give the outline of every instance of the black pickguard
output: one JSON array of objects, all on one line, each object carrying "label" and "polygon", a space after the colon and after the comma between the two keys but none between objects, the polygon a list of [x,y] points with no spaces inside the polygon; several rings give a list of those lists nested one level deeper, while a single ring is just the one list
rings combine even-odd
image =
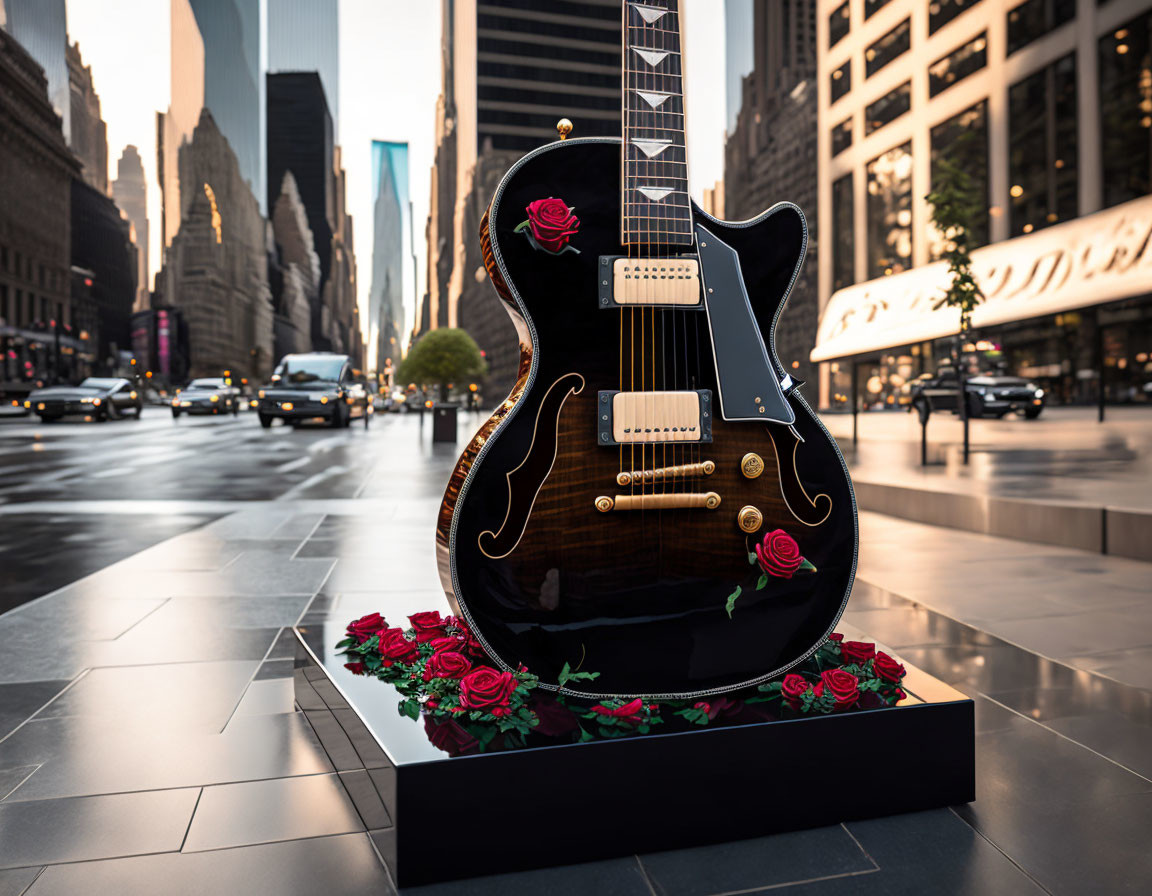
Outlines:
[{"label": "black pickguard", "polygon": [[[796,420],[792,426],[715,419],[711,445],[656,448],[602,447],[597,444],[597,394],[604,390],[719,390],[704,310],[600,310],[599,256],[625,254],[620,244],[619,141],[591,139],[554,144],[526,157],[506,176],[493,201],[488,220],[497,273],[529,330],[533,361],[524,392],[491,433],[481,436],[455,502],[442,573],[450,601],[466,617],[497,663],[511,669],[523,664],[553,687],[564,663],[601,674],[594,682],[568,686],[573,692],[591,695],[693,695],[732,690],[777,674],[804,658],[830,633],[846,603],[855,568],[857,527],[851,485],[836,445],[797,393],[776,397]],[[798,209],[782,204],[748,225],[728,225],[696,211],[697,220],[737,254],[753,318],[743,329],[760,335],[773,371],[762,398],[781,388],[770,335],[803,254],[807,234]],[[593,505],[598,495],[616,495],[618,471],[707,460],[716,462],[715,474],[675,484],[688,491],[713,490],[723,497],[720,509],[600,513]],[[761,592],[749,583],[730,619],[723,606],[736,584],[758,575],[748,562],[750,543],[734,522],[744,503],[763,509],[767,528],[786,528],[818,573],[775,579]],[[581,220],[572,244],[579,252],[554,255],[538,251],[516,230],[530,202],[547,197],[563,198]],[[740,457],[757,452],[767,465],[763,475],[750,481],[740,473]]]}]

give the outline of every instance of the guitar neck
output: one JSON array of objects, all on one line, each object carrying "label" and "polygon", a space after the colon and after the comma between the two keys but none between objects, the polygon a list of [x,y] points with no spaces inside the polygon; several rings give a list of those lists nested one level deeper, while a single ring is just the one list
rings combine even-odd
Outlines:
[{"label": "guitar neck", "polygon": [[687,179],[680,24],[677,0],[648,0],[623,3],[623,119],[621,232],[623,245],[666,246],[685,246],[693,244],[691,215]]}]

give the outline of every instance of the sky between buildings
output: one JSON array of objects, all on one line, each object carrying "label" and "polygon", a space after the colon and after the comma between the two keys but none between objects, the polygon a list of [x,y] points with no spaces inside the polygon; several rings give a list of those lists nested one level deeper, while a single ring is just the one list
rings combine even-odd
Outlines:
[{"label": "sky between buildings", "polygon": [[[426,254],[422,228],[428,212],[429,171],[433,158],[435,100],[440,91],[440,3],[436,0],[341,0],[340,43],[341,54],[338,143],[343,147],[349,213],[353,215],[360,307],[366,313],[371,280],[372,204],[371,142],[377,140],[408,142],[416,239],[418,294],[424,293]],[[85,63],[91,66],[107,129],[111,180],[124,145],[138,146],[149,184],[148,205],[151,240],[149,255],[152,277],[161,265],[160,191],[156,178],[156,113],[168,109],[170,93],[169,2],[160,0],[66,0],[70,40],[79,42]],[[724,0],[681,0],[686,28],[688,139],[691,186],[696,198],[723,176],[724,74]],[[410,284],[404,291],[408,322],[417,319]],[[406,278],[412,267],[405,246]]]}]

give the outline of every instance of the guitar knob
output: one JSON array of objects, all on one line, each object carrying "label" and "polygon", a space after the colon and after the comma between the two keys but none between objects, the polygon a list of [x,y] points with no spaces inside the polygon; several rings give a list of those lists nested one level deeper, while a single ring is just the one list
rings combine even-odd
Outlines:
[{"label": "guitar knob", "polygon": [[764,463],[761,457],[755,453],[748,453],[741,459],[741,470],[744,476],[749,479],[755,479],[764,471]]},{"label": "guitar knob", "polygon": [[750,505],[745,505],[738,513],[737,521],[740,529],[747,533],[754,533],[758,531],[763,523],[763,517],[761,512],[757,507]]}]

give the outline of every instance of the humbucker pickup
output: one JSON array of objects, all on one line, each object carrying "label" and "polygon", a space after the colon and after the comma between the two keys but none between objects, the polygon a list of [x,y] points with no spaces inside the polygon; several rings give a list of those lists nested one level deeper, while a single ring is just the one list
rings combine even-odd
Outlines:
[{"label": "humbucker pickup", "polygon": [[618,307],[643,307],[688,309],[702,306],[701,289],[698,259],[688,256],[661,258],[630,258],[622,256],[600,256],[598,287],[599,307],[603,309]]},{"label": "humbucker pickup", "polygon": [[710,390],[680,391],[628,392],[604,390],[598,393],[597,411],[598,419],[598,442],[601,446],[638,443],[694,442],[703,443],[712,441],[712,394]]}]

